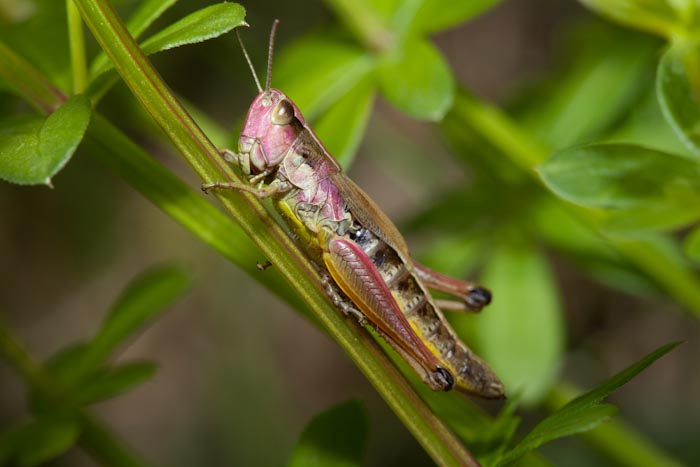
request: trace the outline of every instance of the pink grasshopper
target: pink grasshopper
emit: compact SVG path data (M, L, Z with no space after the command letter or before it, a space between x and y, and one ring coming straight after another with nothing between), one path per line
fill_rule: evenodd
M314 133L295 104L281 91L270 88L272 53L277 20L271 31L266 86L263 90L242 41L238 38L260 92L249 108L236 153L224 149L225 158L239 166L249 184L220 182L203 185L202 189L233 189L250 193L260 198L272 198L276 209L281 213L311 258L321 269L329 296L346 315L354 315L363 326L368 322L399 353L433 390L449 390L455 387L465 392L486 398L504 398L504 387L494 372L459 339L438 308L477 312L492 299L490 292L484 288L437 273L413 260L403 237L396 227L374 202L345 174ZM429 288L453 295L462 301L436 300L428 293Z

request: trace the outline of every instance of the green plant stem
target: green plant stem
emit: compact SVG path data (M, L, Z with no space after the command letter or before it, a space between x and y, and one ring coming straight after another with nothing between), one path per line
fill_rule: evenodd
M303 253L257 199L237 193L218 192L216 196L279 271L310 306L318 320L349 355L411 432L439 465L453 465L474 466L478 464L455 436L430 410L390 362L374 341L363 330L343 319L327 299L319 274ZM205 182L218 181L240 181L234 172L223 160L214 146L202 132L169 90L127 31L107 1L103 0L75 0L86 23L136 97L168 136L194 170Z
M124 448L124 443L119 440L118 436L110 431L95 419L89 415L83 414L80 419L81 424L83 428L79 442L82 448L94 458L104 465L118 467L148 467L148 464L143 461Z
M16 54L4 43L0 41L0 74L8 83L14 87L19 94L26 96L28 101L41 111L50 113L57 109L66 99L62 92L54 86L35 68L21 57Z
M612 460L622 466L637 467L683 467L683 464L656 447L653 442L637 432L620 420L611 420L593 429L581 434L584 440L595 446L603 452ZM554 411L560 408L583 392L579 388L567 383L558 383L548 396L545 403L549 411Z
M0 353L5 360L12 369L17 372L26 383L37 390L49 400L56 399L58 391L52 382L51 378L41 365L36 361L19 340L15 338L2 317L0 315Z
M72 0L66 0L66 4L68 28L70 48L72 77L73 79L73 92L77 94L82 92L86 89L87 83L87 70L83 26L81 17L77 8Z
M382 52L391 49L394 45L395 39L392 33L382 21L377 16L373 10L365 1L351 0L325 0L337 13L339 17L343 19L347 26L360 40L368 49L377 52Z
M27 386L31 388L44 400L58 407L62 401L62 391L59 384L55 382L49 372L40 364L14 335L0 315L0 355L20 376L25 382ZM78 412L78 417L83 428L79 442L84 449L93 454L95 459L103 465L117 467L142 467L146 466L139 461L120 444L112 433L92 416L83 410Z

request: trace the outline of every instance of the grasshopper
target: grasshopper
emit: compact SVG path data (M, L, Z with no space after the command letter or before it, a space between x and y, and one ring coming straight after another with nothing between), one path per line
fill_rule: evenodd
M454 388L485 398L504 398L503 385L493 371L461 341L445 319L440 309L478 311L491 300L491 293L485 288L440 274L413 260L403 237L394 224L365 192L352 181L310 128L297 106L281 91L271 87L271 66L277 21L274 22L270 37L266 85L263 89L239 34L238 39L259 91L248 111L238 145L238 152L222 150L226 160L238 166L248 183L218 182L202 185L204 191L230 189L247 192L262 199L270 198L311 259L320 269L329 298L348 316L355 316L362 325L369 323L433 390L449 390ZM460 301L436 300L429 293L430 288L458 297Z

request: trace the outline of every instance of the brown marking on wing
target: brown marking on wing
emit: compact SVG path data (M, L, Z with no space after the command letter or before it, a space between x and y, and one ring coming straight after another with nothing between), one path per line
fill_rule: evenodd
M371 231L396 251L407 266L412 269L412 261L409 254L408 247L403 236L395 225L381 209L362 189L343 173L339 173L331 177L337 186L342 197L353 217L364 227Z

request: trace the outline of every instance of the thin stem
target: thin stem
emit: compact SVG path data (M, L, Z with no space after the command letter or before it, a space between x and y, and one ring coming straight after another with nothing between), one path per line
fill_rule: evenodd
M65 95L57 88L50 83L50 81L33 66L13 51L4 43L0 41L0 74L5 80L10 85L14 88L21 94L27 97L29 102L36 106L38 110L48 113L50 113L57 109L66 99Z
M258 200L236 193L216 193L219 200L298 293L309 305L320 323L344 349L404 423L438 464L470 466L478 465L461 443L413 391L372 339L357 340L365 331L347 322L328 301L319 274L300 249L274 220ZM114 63L117 70L136 97L168 136L185 159L205 182L222 181L241 181L223 160L214 146L176 99L138 47L106 0L75 0L85 21L104 50Z
M90 415L83 414L80 421L83 428L79 442L81 446L95 459L104 465L116 467L147 467L149 465L124 448L125 444L120 440L118 436Z
M36 361L30 353L19 340L15 338L2 317L0 315L0 354L10 367L14 369L28 385L36 389L48 400L54 400L58 398L58 389L52 381L50 376L41 365L40 363Z
M394 38L391 31L387 27L377 16L375 12L365 1L349 0L326 0L327 3L335 10L337 14L346 24L353 34L371 50L378 52L385 51L392 48L394 44Z
M83 25L79 11L72 0L66 0L66 4L68 28L73 82L73 90L76 94L81 93L86 89L87 83L87 69L85 49Z

